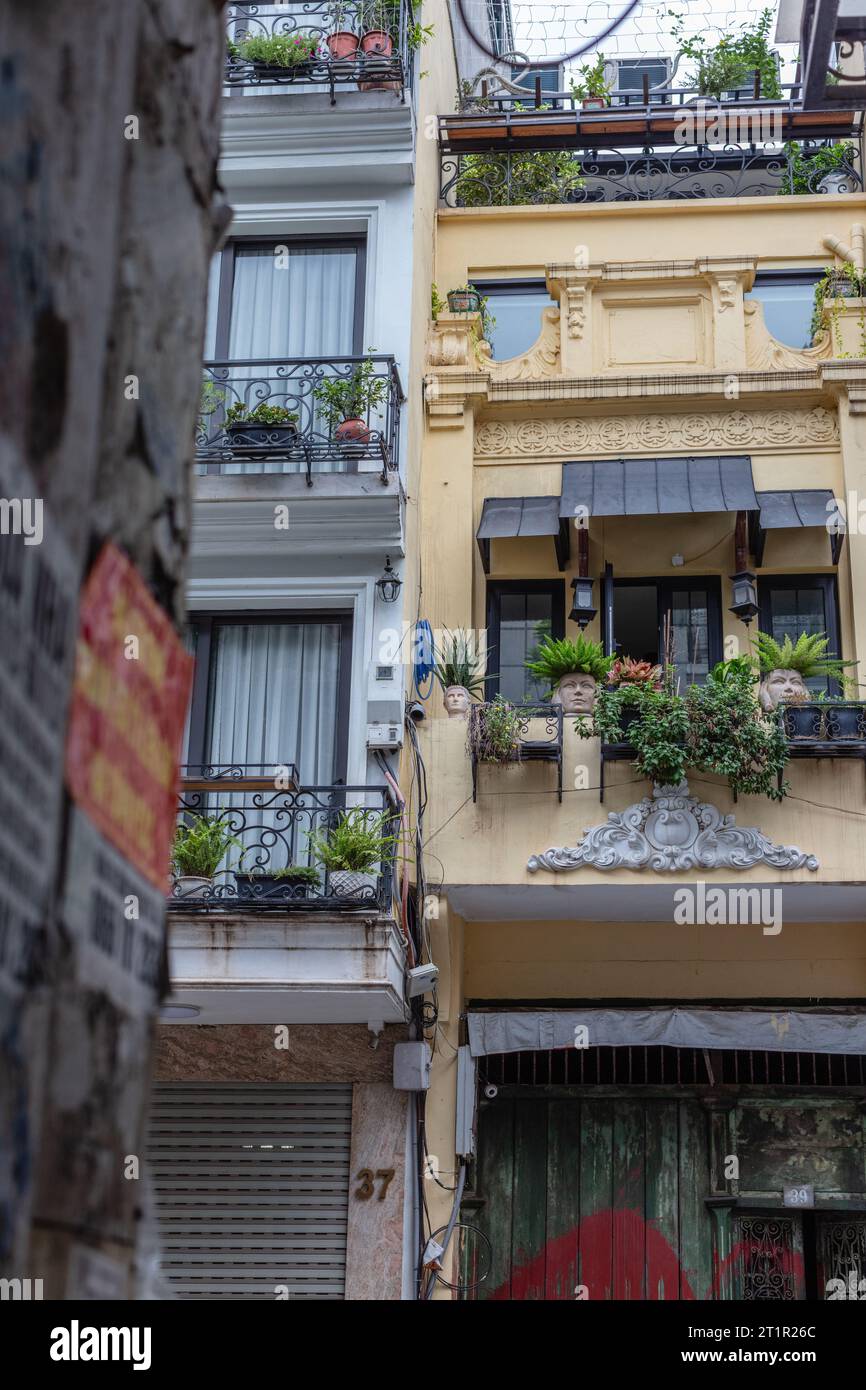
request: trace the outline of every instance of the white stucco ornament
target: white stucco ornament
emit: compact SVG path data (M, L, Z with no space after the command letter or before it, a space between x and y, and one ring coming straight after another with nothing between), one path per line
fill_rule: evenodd
M818 870L818 858L795 847L775 844L756 827L737 827L734 816L722 814L717 808L690 795L686 781L677 786L655 786L652 795L618 813L609 813L606 823L587 830L581 843L573 848L552 848L529 859L527 869L564 872L586 867L604 870L626 869L662 872L720 869L748 869L760 864L782 869Z

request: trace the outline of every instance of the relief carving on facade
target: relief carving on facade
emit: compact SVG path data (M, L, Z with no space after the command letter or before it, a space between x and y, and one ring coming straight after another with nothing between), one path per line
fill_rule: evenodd
M719 279L717 283L718 289L718 312L722 313L736 307L738 282L733 279Z
M558 308L547 308L542 311L542 328L539 338L524 355L498 362L491 360L484 362L490 370L492 380L518 381L523 380L538 380L561 374L560 357L560 312Z
M773 338L766 326L762 305L757 300L746 300L744 304L745 324L746 358L748 369L761 371L772 370L811 369L820 361L833 357L830 331L824 330L820 332L813 347L800 350L790 347Z
M475 456L482 458L515 457L577 458L587 454L615 456L663 452L691 452L722 447L738 452L762 449L833 446L839 439L837 416L822 406L813 409L640 415L585 418L536 418L519 421L485 421L476 429Z
M775 844L756 827L737 827L734 815L724 815L718 808L689 794L687 781L678 786L654 787L652 795L618 813L609 813L606 823L588 829L577 847L553 848L528 859L529 871L565 872L588 866L601 870L629 869L674 872L721 869L747 870L759 864L780 869L818 869L818 858L795 847Z

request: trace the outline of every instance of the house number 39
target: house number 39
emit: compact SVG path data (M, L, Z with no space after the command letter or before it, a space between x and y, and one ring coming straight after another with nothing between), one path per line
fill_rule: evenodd
M361 1200L369 1200L375 1193L374 1179L379 1180L381 1184L378 1193L378 1201L384 1201L389 1186L395 1175L395 1169L382 1169L374 1171L363 1167L358 1173L356 1179L362 1185L354 1191L354 1196Z

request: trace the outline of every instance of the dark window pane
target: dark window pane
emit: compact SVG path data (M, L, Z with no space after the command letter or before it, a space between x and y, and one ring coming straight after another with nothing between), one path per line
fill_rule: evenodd
M526 352L538 339L542 326L542 310L554 304L542 282L537 286L509 287L505 285L478 284L479 292L487 299L489 312L495 320L495 325L487 331L493 357L498 360L505 360Z
M500 600L500 618L503 623L515 621L524 622L526 615L526 595L522 593L512 593L502 593Z
M550 623L552 608L552 598L550 594L540 593L528 593L526 597L526 613L527 619L533 622L543 622Z
M794 644L802 633L826 633L827 621L824 588L803 587L799 588L772 589L770 594L771 634L778 642L782 643L787 635ZM825 677L811 677L806 680L807 687L813 691L818 692L829 688Z
M659 658L658 647L658 592L655 584L641 585L614 585L614 633L617 654L657 662Z

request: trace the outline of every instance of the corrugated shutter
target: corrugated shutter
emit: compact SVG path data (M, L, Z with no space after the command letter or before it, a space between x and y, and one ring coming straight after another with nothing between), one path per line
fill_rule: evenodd
M351 1084L166 1084L154 1087L147 1152L160 1226L163 1273L181 1299L275 1299L277 1286L287 1286L290 1300L344 1298L352 1091Z

